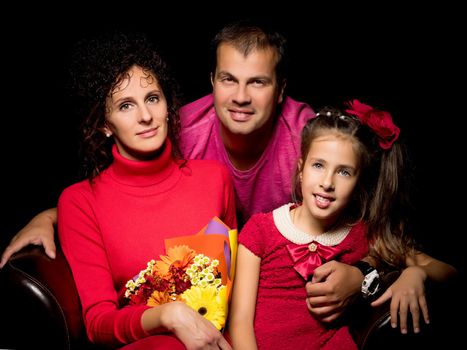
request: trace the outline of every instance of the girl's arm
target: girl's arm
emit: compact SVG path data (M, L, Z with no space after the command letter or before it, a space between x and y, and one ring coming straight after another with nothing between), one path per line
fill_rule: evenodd
M421 252L417 252L414 257L409 257L406 262L407 266L402 272L398 279L390 286L387 289L383 295L371 304L374 306L378 306L391 299L390 311L391 313L391 324L393 328L397 328L398 319L400 323L400 329L403 334L407 333L407 319L409 311L412 317L413 330L417 334L420 330L420 312L423 316L425 323L429 324L429 315L425 292L425 283L427 280L435 282L446 282L457 274L456 269L450 265L439 260L433 258Z
M259 281L260 265L261 259L254 254L241 244L239 244L237 255L236 269L233 290L229 321L229 331L232 341L234 349L257 349L256 340L254 332L254 320L257 297L257 292Z
M39 245L43 245L46 253L51 259L55 258L56 247L54 241L54 226L57 222L57 212L56 208L51 208L38 214L23 228L13 237L3 253L0 262L0 268L2 268L13 254L30 244Z

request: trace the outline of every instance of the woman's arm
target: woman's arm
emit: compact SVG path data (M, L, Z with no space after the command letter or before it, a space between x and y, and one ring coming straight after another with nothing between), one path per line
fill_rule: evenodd
M3 253L0 262L0 268L2 268L13 254L30 244L39 245L43 245L46 253L50 258L54 259L56 250L54 239L54 226L57 222L57 212L56 208L50 208L38 214L23 228L13 237Z
M185 345L187 349L199 349L203 348L232 350L232 348L222 335L209 320L206 319L197 312L182 302L175 301L157 306L146 310L143 314L141 319L143 328L148 332L154 334L171 332Z
M233 348L244 349L257 349L256 340L254 332L254 320L257 297L257 292L259 281L260 265L261 259L254 254L241 244L238 246L237 261L233 290L231 306L229 316L229 331L233 344Z

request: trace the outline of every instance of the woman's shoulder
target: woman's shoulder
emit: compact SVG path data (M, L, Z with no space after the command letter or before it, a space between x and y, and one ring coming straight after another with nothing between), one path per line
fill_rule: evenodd
M74 198L78 196L82 196L87 194L85 193L91 193L91 185L88 179L87 179L75 183L70 185L63 190L60 196L61 199L66 198Z

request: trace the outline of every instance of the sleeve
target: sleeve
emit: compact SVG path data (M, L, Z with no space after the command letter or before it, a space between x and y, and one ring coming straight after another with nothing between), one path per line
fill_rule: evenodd
M222 165L221 168L224 181L224 208L225 208L223 217L221 218L223 222L227 225L232 229L237 228L237 220L236 207L235 192L232 177L229 171L226 167Z
M91 190L75 185L66 189L59 198L58 209L58 229L59 237L63 251L71 268L82 306L84 319L88 337L92 342L110 345L119 345L129 343L148 336L142 327L141 322L142 313L150 307L144 305L130 306L119 309L118 302L118 296L113 284L112 271L107 259L107 248L102 239L97 221L94 215Z
M262 222L266 214L254 214L247 222L241 231L238 237L238 242L244 246L259 258L263 258L265 253L265 237L267 237L267 234L263 228L268 226Z

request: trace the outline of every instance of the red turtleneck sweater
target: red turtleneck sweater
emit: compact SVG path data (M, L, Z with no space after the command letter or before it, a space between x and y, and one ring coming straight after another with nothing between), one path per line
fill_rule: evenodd
M130 306L118 308L118 291L122 289L127 281L144 268L150 259L158 259L160 254L165 254L164 238L196 233L216 215L232 228L236 227L234 191L230 176L227 170L216 161L190 160L181 169L171 156L171 144L167 142L162 154L157 159L145 162L133 161L123 158L114 146L113 152L114 162L96 178L92 186L87 180L75 184L65 189L60 197L58 207L58 226L59 238L65 255L71 267L81 301L88 336L93 342L113 345L130 343L149 336L141 327L141 316L148 306Z

